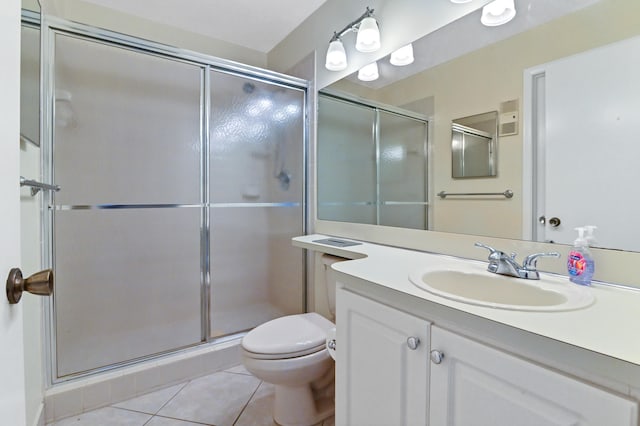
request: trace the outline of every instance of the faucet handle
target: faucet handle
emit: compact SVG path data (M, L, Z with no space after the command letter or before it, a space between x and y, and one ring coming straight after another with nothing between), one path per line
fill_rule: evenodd
M487 245L483 244L479 242L475 242L474 246L487 249L488 250L491 252L490 254L497 252L497 250Z
M547 252L545 253L538 253L532 254L526 257L523 262L523 268L530 271L535 271L536 269L537 261L539 257L550 257L559 258L560 254L557 252Z
M494 249L494 248L476 241L474 245L477 247L484 248L490 251L490 253L488 259L491 260L495 260L495 261L503 259L506 255L505 253L499 250ZM514 259L516 255L514 252L512 255L512 259Z
M494 248L476 241L474 245L477 247L484 248L490 251L489 258L490 259L497 259L504 253L500 251L495 249Z

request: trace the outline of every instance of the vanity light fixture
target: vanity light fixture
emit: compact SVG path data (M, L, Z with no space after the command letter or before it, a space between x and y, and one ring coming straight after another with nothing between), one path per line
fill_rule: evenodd
M390 64L397 66L405 66L410 64L414 62L413 47L411 43L404 46L391 53L390 60Z
M482 10L481 23L486 26L497 26L502 25L512 20L516 14L514 0L495 0L484 6Z
M347 56L341 39L346 34L350 32L357 32L356 43L355 47L358 51L368 53L377 51L381 47L380 34L377 22L373 16L374 10L367 7L365 13L357 19L349 24L339 32L335 32L330 41L326 56L325 67L331 71L338 71L346 69L347 65Z
M358 29L356 40L356 48L358 51L367 53L376 51L381 47L380 34L377 22L374 17L368 16L362 20Z
M333 71L340 71L346 69L347 65L347 59L345 50L344 46L339 38L335 40L330 42L328 50L326 56L326 61L325 66L328 70Z
M358 72L358 79L362 81L373 81L379 78L379 73L378 69L377 62L373 62L361 68Z

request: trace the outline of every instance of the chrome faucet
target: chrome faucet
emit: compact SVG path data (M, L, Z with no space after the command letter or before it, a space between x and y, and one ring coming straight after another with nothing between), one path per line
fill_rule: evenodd
M487 269L490 272L503 275L526 279L531 279L536 280L540 278L539 273L536 269L538 257L561 257L558 252L537 253L526 256L521 267L517 262L515 252L510 255L478 242L474 246L488 249L490 253L488 258L489 262Z

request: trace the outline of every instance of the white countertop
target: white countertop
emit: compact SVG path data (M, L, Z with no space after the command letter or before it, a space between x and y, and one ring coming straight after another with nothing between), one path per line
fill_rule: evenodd
M323 235L310 235L293 238L293 245L356 260L334 264L333 269L347 275L379 285L412 296L513 327L634 364L640 365L640 291L596 284L586 289L595 295L595 304L579 310L555 312L527 312L492 308L463 303L441 297L419 288L408 279L410 273L429 266L448 266L461 260L453 257L372 244L364 242L360 245L341 248L313 242L328 237ZM464 260L464 262L479 263L473 260ZM568 285L574 285L565 278Z

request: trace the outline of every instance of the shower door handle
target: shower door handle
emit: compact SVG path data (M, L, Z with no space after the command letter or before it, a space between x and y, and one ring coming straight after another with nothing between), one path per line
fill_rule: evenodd
M35 295L48 296L53 293L54 283L54 279L53 270L48 269L35 273L24 280L21 270L18 268L12 268L9 273L6 284L6 293L10 304L15 304L20 301L23 291L26 291Z

